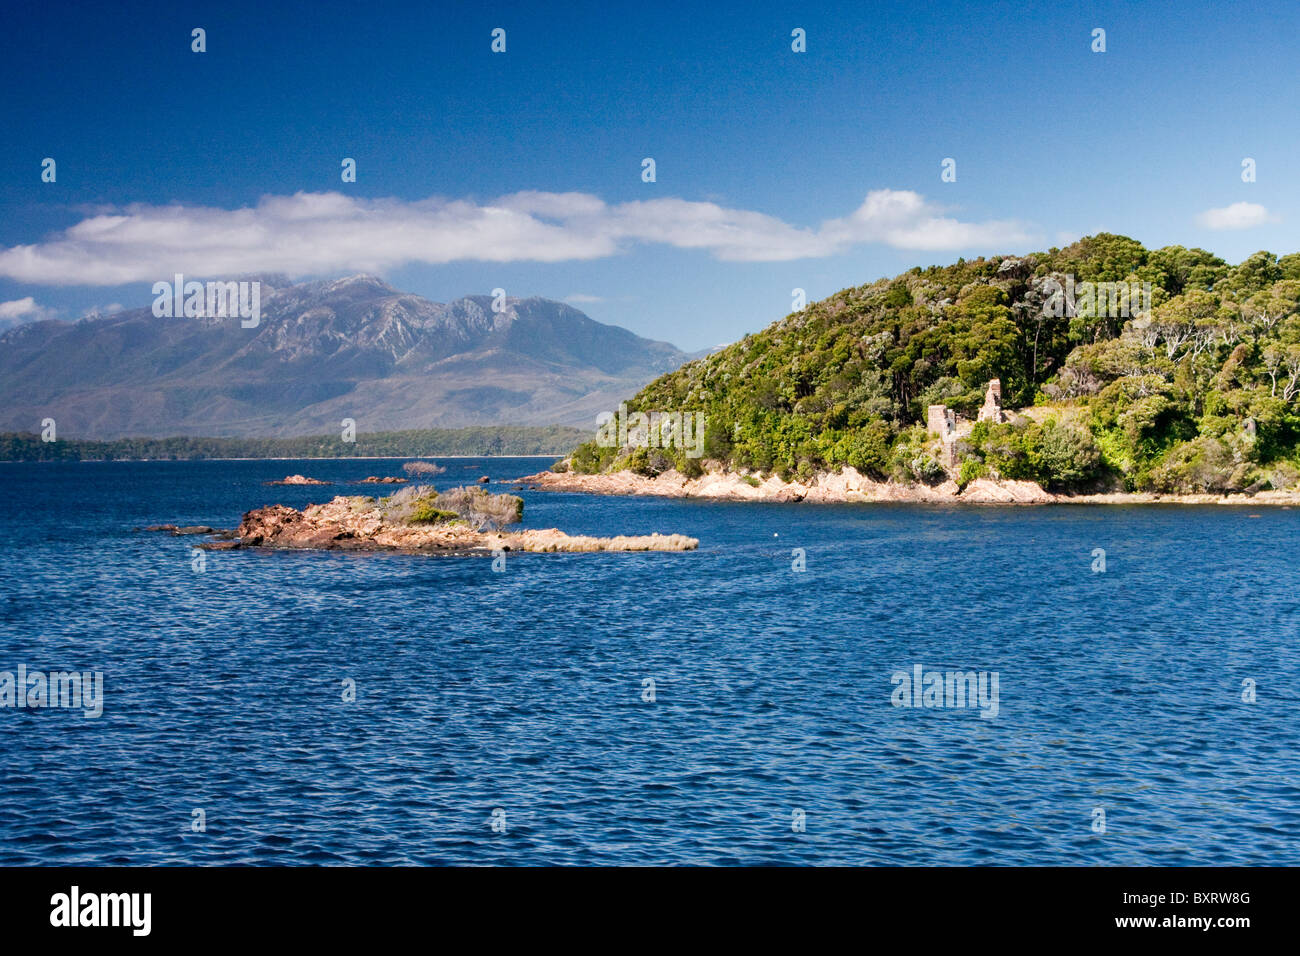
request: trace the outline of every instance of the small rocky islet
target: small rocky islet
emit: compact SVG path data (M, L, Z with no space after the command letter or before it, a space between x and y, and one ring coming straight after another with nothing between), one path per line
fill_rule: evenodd
M299 474L293 474L280 479L263 482L268 486L319 486L331 484L331 482L313 478ZM407 484L411 479L392 476L372 476L350 482L354 484Z
M600 537L567 534L557 529L506 530L522 520L523 500L515 495L490 493L480 486L456 488L441 492L430 485L411 485L383 498L340 495L322 504L312 504L300 510L277 503L247 511L234 531L217 531L206 526L180 529L173 525L154 525L146 530L168 531L173 534L208 533L214 537L196 546L205 550L232 550L244 548L466 554L479 554L509 551L536 552L690 551L698 548L698 539L676 534Z
M265 485L272 486L316 486L329 484L329 482L309 477L299 474L294 474L281 479L264 482Z

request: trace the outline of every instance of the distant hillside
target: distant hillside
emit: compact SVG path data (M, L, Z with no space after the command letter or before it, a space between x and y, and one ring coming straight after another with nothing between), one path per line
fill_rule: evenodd
M352 418L363 431L483 425L571 425L592 428L597 414L657 375L677 367L690 357L670 345L641 338L622 328L599 323L566 304L540 298L506 299L503 312L493 313L491 296L469 296L444 305L399 291L370 275L290 286L263 278L260 326L246 330L237 319L156 318L148 308L70 323L42 320L0 333L0 429L37 430L43 418L55 418L60 436L101 439L166 435L289 436L337 431L343 418Z
M1060 489L1105 488L1193 493L1295 486L1300 470L1300 254L1257 253L1236 267L1202 250L1172 246L1152 251L1125 237L1101 233L1065 248L1020 258L992 258L921 269L840 292L714 354L654 380L628 402L633 411L704 411L707 421L705 457L740 468L803 476L848 465L877 478L933 483L952 476L963 484L979 476L1032 480ZM927 406L940 403L974 418L990 379L999 378L1008 409L1037 406L1002 423L980 422L958 441L952 465L925 426ZM670 467L697 474L702 463L671 449L603 448L589 442L572 455L576 471L628 469L651 475ZM1109 296L1065 302L1066 287L1084 293L1084 283L1125 283L1114 309ZM1124 289L1150 282L1151 308L1145 316Z
M61 440L47 443L34 433L0 433L0 461L156 460L232 458L304 458L558 455L589 435L590 431L561 426L525 427L494 426L447 430L419 430L357 434L354 442L343 442L339 434L267 439L174 437L161 439L129 438L109 441Z

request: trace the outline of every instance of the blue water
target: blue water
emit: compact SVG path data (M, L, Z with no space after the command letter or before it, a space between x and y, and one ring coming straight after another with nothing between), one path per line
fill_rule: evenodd
M1299 511L1262 508L974 508L776 505L609 498L525 491L526 525L589 533L683 532L700 538L700 550L684 554L510 555L501 574L484 558L314 553L209 552L202 574L191 568L192 539L133 530L159 521L233 527L244 510L276 501L298 506L355 488L264 487L261 482L296 471L335 481L400 472L397 461L0 464L0 669L104 671L105 711L0 709L0 864L1300 864ZM913 667L998 672L1000 712L893 707L891 674ZM439 485L524 476L544 461L447 459ZM1257 702L1242 702L1242 680L1257 681ZM1106 572L1092 572L1093 548L1106 549ZM805 549L807 571L792 571L792 548ZM344 679L356 681L356 701L342 701ZM806 832L791 829L795 808L805 811ZM206 830L192 831L193 810L206 814Z

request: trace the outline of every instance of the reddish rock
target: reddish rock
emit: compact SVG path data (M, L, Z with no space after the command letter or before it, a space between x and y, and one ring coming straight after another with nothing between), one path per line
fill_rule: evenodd
M508 532L474 530L462 521L412 524L393 521L370 499L340 496L325 504L308 506L303 512L283 505L272 505L247 512L235 533L239 542L210 542L202 546L212 550L228 550L231 546L327 550L391 550L417 552L439 551L490 553L495 550L564 552L587 551L674 551L695 550L698 540L679 535L620 536L613 538L570 536L555 529Z

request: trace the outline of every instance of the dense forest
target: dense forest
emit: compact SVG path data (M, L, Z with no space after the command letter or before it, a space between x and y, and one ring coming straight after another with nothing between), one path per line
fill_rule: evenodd
M356 434L354 442L344 442L339 435L286 438L130 438L107 441L74 440L42 441L40 435L28 433L0 433L0 461L137 460L162 460L241 458L430 457L439 456L547 455L560 453L589 434L573 427L557 426L528 427L486 426L455 429L410 430Z
M629 468L651 476L671 467L695 475L709 462L791 478L848 465L876 478L931 483L980 477L1031 479L1060 490L1124 489L1189 493L1291 487L1300 476L1300 254L1257 253L1235 267L1203 250L1172 246L1150 251L1127 237L1100 233L1067 247L1024 257L980 259L921 269L837 293L651 383L627 403L631 411L704 412L707 422L704 457L690 459L677 449L579 446L570 458L574 470L592 472ZM1005 424L979 423L957 443L957 467L944 468L937 437L925 431L926 406L941 403L973 418L993 377L1001 380L1009 419ZM1110 295L1068 298L1061 290L1110 283Z

